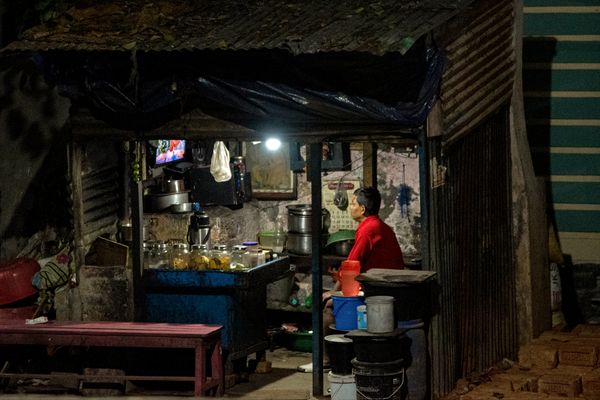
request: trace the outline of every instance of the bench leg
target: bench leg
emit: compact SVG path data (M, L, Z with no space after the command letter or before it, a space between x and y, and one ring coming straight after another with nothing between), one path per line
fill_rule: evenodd
M222 359L222 355L221 342L218 338L213 345L213 349L211 355L211 363L212 377L219 382L217 389L217 396L223 396L224 392L224 377Z
M200 397L204 396L204 385L206 381L205 360L205 348L204 343L199 343L201 344L196 345L195 352L195 371L194 390L194 394L196 397Z
M197 345L195 349L195 369L194 394L196 397L200 397L204 396L207 389L213 385L207 385L206 369L205 367L206 343L204 342ZM224 392L224 377L222 369L221 343L219 338L213 343L209 343L209 347L211 348L211 381L217 381L216 396L222 396Z

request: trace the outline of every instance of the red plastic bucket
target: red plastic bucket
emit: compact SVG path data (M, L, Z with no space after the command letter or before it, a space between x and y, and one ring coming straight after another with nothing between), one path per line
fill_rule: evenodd
M37 293L37 289L33 286L31 281L34 274L40 270L38 262L34 259L22 257L0 265L0 291L0 305L8 305L31 296Z

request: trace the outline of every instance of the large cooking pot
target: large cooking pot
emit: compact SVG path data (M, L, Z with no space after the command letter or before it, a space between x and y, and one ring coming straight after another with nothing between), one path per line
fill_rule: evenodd
M150 194L146 197L148 197L149 206L152 211L162 211L168 208L174 204L181 204L189 202L189 191L186 191L180 192L166 193L156 194Z
M296 204L287 206L288 212L288 231L291 232L309 234L307 233L312 233L312 206L309 204ZM324 208L322 210L322 232L327 232L330 225L330 212Z
M178 179L180 180L174 180L170 179L166 181L165 181L163 185L163 193L178 193L183 192L185 191L184 180Z
M308 255L312 254L312 235L304 233L288 232L287 240L286 245L287 250L291 253L301 255ZM327 239L327 234L321 234L321 245L324 245Z

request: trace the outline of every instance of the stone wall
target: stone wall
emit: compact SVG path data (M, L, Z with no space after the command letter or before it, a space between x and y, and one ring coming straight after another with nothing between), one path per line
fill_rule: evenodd
M408 153L401 149L388 146L378 151L378 187L382 195L381 218L395 230L405 255L409 257L420 254L420 214L418 160L415 153ZM257 232L274 229L277 215L282 215L287 223L287 206L291 204L309 204L311 200L311 184L307 179L307 173L298 173L298 199L290 201L265 201L253 200L244 204L241 209L232 210L226 207L212 206L204 208L213 225L218 221L221 229L221 242L230 246L245 241L257 239ZM189 221L189 214L145 214L145 222L148 229L148 238L156 240L168 240L172 239L185 240ZM362 180L362 152L354 149L351 153L352 162L351 171L336 171L325 174L322 178L324 184L328 181L338 182L342 178L349 181ZM402 182L410 187L411 197L407 215L402 215L398 199L399 189Z

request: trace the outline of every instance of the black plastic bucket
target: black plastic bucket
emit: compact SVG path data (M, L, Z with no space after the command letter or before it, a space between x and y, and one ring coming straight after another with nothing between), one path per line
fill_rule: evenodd
M354 357L354 349L352 340L346 337L342 334L336 334L330 335L324 337L326 350L329 357L332 373L338 375L348 375L352 374L352 364L351 362Z
M352 361L356 387L356 400L402 400L406 398L406 392L404 362L402 359L383 363L371 363L361 362L354 359Z
M411 339L410 354L410 358L407 358L406 369L406 385L410 400L424 400L428 398L427 393L427 377L429 368L427 354L427 339L424 327L424 323L421 319L406 321L398 321L398 327L406 330L406 336Z

